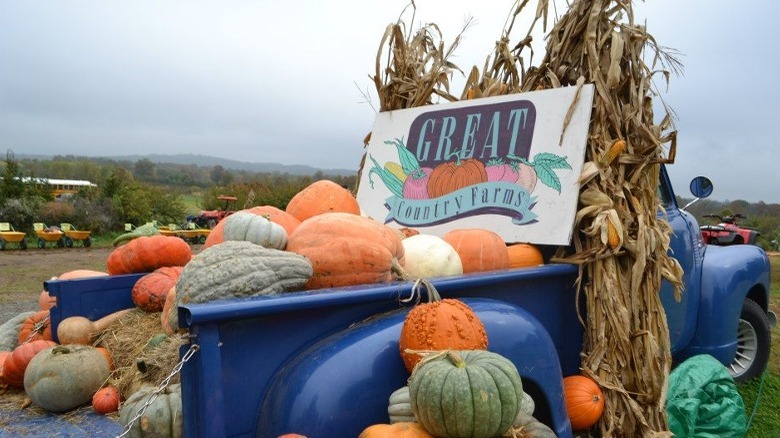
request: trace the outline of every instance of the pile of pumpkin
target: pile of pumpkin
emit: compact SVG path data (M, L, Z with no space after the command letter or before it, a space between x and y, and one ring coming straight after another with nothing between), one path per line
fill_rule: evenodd
M133 286L132 299L138 309L151 314L160 313L160 330L172 337L179 329L176 308L180 305L295 291L387 282L400 279L422 279L543 264L542 254L535 246L526 244L507 245L499 235L486 229L456 229L441 237L423 234L411 229L396 230L360 214L360 207L350 191L328 180L320 180L295 195L284 210L269 206L259 206L237 212L227 217L213 229L199 254L193 256L191 248L179 238L147 233L133 233L118 240L123 244L112 251L107 260L107 273L84 271L70 275L83 276L147 273ZM121 397L125 398L120 416L125 423L134 416L136 405L149 398L154 387L133 388L133 394L122 394L114 387L105 385L110 379L114 352L101 349L96 342L99 335L128 311L124 311L95 322L79 317L65 318L58 327L57 334L62 345L54 345L47 322L49 298L42 292L41 311L7 323L1 327L16 333L17 348L0 353L0 380L11 386L24 388L33 403L51 412L64 412L92 401L97 412L117 411ZM484 360L508 371L515 367L507 360L485 351L487 341L483 328L478 344L417 345L413 342L401 342L402 349L448 351L425 359L410 379L411 383L423 378L419 370L453 368L479 368ZM511 378L502 384L502 390L513 392L514 405L501 410L501 419L476 423L491 424L491 434L506 432L516 419L523 396L519 376L515 369ZM181 425L180 397L174 384L165 391L169 398L158 398L168 422ZM44 374L62 376L55 392L46 386L47 397L39 396L37 380ZM471 310L458 300L435 300L425 305ZM414 371L417 353L401 352L409 370ZM418 406L416 385L410 383L409 406ZM415 416L436 435L443 430L429 424L415 411ZM0 351L12 348L0 343ZM147 420L139 424L154 424Z

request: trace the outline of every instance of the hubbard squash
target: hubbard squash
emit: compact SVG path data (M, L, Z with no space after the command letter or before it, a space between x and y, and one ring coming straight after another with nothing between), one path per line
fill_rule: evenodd
M313 275L306 285L306 289L312 289L387 282L400 277L404 255L404 247L398 234L390 228L372 219L347 213L323 213L305 220L289 238L287 250L301 255L310 260L313 266Z
M509 268L509 258L506 245L502 238L494 232L484 229L474 228L472 229L458 229L447 232L442 238L455 248L461 259L464 273L482 272Z
M285 229L287 236L291 234L300 223L298 219L283 210L273 206L267 205L254 207L239 211L259 215L265 216L271 221L281 226ZM220 221L210 232L203 246L203 249L207 248L224 241L224 221Z
M28 311L18 314L7 321L0 326L0 351L10 351L19 345L18 339L21 328L25 320L36 312Z
M191 248L185 241L177 237L158 235L136 238L125 244L114 249L109 255L107 262L107 270L110 275L151 272L158 268L166 266L183 266L188 263L192 256Z
M31 341L38 340L52 340L51 324L48 310L42 310L34 313L24 320L20 328L18 338L18 343L20 344Z
M517 268L538 266L544 264L543 256L540 250L534 245L526 243L516 243L507 246L508 255L510 268Z
M223 236L225 241L247 241L264 247L283 250L287 242L287 233L283 227L273 222L268 218L262 215L258 215L248 212L239 211L233 214L224 219Z
M91 401L94 394L108 378L111 372L103 355L95 347L80 345L60 345L48 348L36 354L29 363L24 375L24 385L25 391L34 404L50 412L59 413L66 412Z
M6 357L3 368L3 379L10 387L21 388L24 386L24 377L26 368L34 356L39 352L57 344L52 341L38 340L20 345L13 350L10 355Z
M171 384L158 394L151 403L139 420L134 422L129 432L129 437L181 438L183 434L183 425L181 391L181 384ZM157 388L153 387L143 387L134 393L121 405L119 413L120 423L126 427L139 411L152 397Z
M244 241L226 241L202 251L185 266L175 286L175 297L169 310L169 324L174 329L178 328L176 312L172 310L180 305L190 303L201 303L215 300L275 294L286 291L301 290L312 274L312 264L303 257L289 252L266 248Z
M464 351L447 350L437 355L426 357L414 371L409 380L409 385L412 408L418 421L433 435L443 437L491 438L505 433L512 425L518 414L523 393L520 375L512 362L496 353L478 350Z
M375 424L368 427L362 431L358 438L435 438L421 424L413 422L400 422L392 424Z
M502 437L505 438L516 438L520 437L527 438L557 438L557 435L546 425L542 423L533 416L521 412L518 415L513 425Z
M134 285L131 292L131 297L135 305L145 311L150 313L162 311L168 290L175 285L183 269L180 265L171 267L162 267L141 277Z
M388 413L391 425L392 424L403 422L416 422L411 406L411 401L408 386L403 386L390 395L388 403Z
M360 208L353 194L347 189L329 180L319 180L306 187L293 196L286 207L285 211L295 217L302 222L309 218L320 214L334 212L341 212L356 215L360 215Z

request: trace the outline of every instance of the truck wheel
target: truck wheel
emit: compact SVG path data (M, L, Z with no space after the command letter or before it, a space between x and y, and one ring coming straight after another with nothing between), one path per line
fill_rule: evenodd
M745 299L740 317L737 336L737 351L732 363L728 366L729 372L736 382L745 382L760 375L766 367L768 361L771 342L771 335L769 323L766 314L757 303L750 299Z
M209 219L206 225L208 229L212 229L216 226L217 222L215 219Z

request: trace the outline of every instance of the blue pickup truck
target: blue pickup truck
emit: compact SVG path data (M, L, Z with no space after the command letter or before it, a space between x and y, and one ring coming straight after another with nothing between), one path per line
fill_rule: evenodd
M181 377L185 437L273 437L292 432L316 438L357 436L368 425L388 422L387 406L389 394L406 384L408 374L398 353L398 337L409 305L403 301L411 295L412 283L398 283L290 293L282 295L188 305L178 308L180 324L188 329L190 345L182 346L181 356L197 344L197 352L182 366ZM767 365L774 314L768 310L770 273L768 256L759 246L747 245L721 247L704 245L696 219L678 207L666 170L662 170L658 194L666 210L661 212L673 229L671 250L684 269L684 291L681 302L675 301L671 286L665 283L661 292L670 330L673 357L677 363L697 354L710 354L727 366L736 380L745 380L761 374ZM490 341L489 349L512 360L522 376L524 389L536 401L534 416L565 438L573 434L564 408L562 378L578 373L583 333L577 314L576 266L562 264L549 264L537 267L441 278L433 281L441 296L461 299L474 309L485 325ZM59 302L52 312L53 326L67 316L80 315L93 319L132 305L129 290L140 274L113 277L45 282L45 287Z

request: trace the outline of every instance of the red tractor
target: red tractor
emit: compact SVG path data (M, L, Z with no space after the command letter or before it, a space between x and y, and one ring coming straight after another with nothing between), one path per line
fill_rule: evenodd
M234 205L238 198L231 196L219 196L216 198L220 201L224 201L223 208L220 210L214 210L202 211L195 217L189 217L187 218L189 222L194 222L198 228L205 228L212 229L220 221L231 214L235 212Z
M732 216L723 216L712 214L703 215L703 217L718 219L718 225L704 225L700 227L703 239L706 244L718 245L755 244L760 233L756 230L737 225L737 219L746 219L746 216L737 213Z

